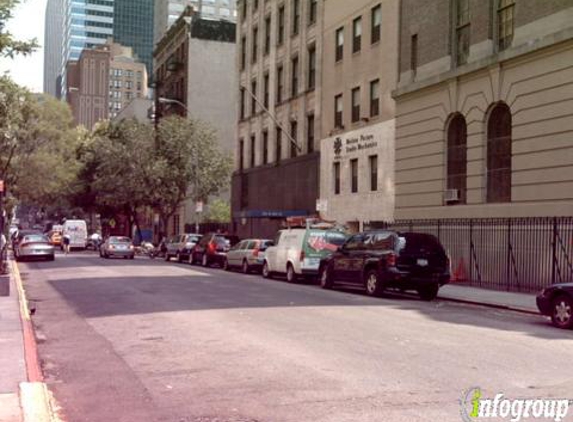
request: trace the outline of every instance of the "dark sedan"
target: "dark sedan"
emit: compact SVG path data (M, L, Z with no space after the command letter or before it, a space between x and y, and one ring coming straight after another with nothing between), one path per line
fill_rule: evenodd
M552 285L544 289L537 297L537 306L542 314L551 317L553 325L559 328L568 329L573 328L573 282L561 283Z

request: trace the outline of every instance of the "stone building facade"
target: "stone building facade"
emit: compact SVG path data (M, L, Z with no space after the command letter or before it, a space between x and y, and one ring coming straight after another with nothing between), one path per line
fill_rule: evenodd
M362 0L349 2L324 1L322 100L320 186L320 213L326 220L335 220L357 230L392 220L394 209L394 164L395 108L391 94L396 85L397 76L399 0Z
M321 41L323 1L313 0L269 1L251 1L241 0L237 2L238 16L237 33L238 51L236 65L239 77L234 89L239 93L237 140L235 154L236 169L232 183L232 210L236 231L239 236L273 236L285 217L314 214L319 193L319 146L322 111L321 106L322 45Z
M400 24L399 83L393 94L396 101L396 219L568 216L573 214L573 33L573 3L569 0L491 0L403 0Z

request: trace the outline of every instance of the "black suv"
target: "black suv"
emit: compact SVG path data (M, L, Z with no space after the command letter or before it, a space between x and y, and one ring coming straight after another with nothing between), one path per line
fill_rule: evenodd
M203 236L201 239L195 246L191 252L190 263L194 264L195 263L200 262L203 267L208 267L215 263L222 267L225 261L227 253L230 249L233 246L239 242L239 237L230 235L213 233Z
M349 238L335 253L321 261L320 272L321 287L328 289L333 287L335 283L362 285L370 296L380 296L387 288L402 291L415 290L423 300L433 300L437 295L440 286L448 283L450 276L450 261L443 247L435 236L421 233L402 233L385 230L360 233Z

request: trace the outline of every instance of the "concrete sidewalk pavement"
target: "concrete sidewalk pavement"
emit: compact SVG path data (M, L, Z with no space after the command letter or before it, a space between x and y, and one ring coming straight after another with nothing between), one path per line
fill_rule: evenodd
M13 277L10 277L10 292L9 296L0 296L0 421L5 422L21 422L23 419L19 398L19 389L20 383L25 382L27 379L22 329L19 306L18 291Z
M447 284L440 289L438 296L439 299L452 301L486 306L517 311L532 314L539 314L536 304L536 296L533 294L517 293L511 292L490 290L462 285L451 284Z

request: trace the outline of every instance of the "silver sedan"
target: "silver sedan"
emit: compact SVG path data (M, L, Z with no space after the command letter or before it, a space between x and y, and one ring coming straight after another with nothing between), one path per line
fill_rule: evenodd
M55 258L55 251L53 246L47 236L40 234L30 234L22 237L21 241L17 243L14 249L14 255L16 260L19 261L25 258L34 259L46 259L52 262Z
M129 237L119 236L111 236L101 245L100 250L100 257L104 258L117 257L122 257L125 259L134 259L135 253L135 249L133 243Z

